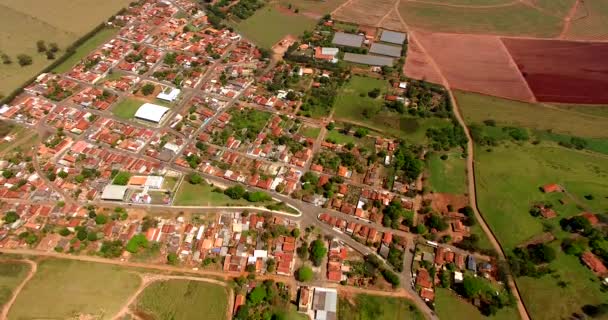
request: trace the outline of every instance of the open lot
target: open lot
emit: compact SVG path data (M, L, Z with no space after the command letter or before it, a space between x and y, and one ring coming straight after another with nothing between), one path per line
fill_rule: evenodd
M474 320L512 320L519 319L515 308L509 308L501 309L495 316L487 317L480 313L479 309L469 302L459 297L457 294L450 290L442 288L436 288L435 295L435 310L440 319L445 320L457 320L461 319Z
M127 5L130 1L126 0L91 1L87 0L50 0L46 1L30 0L0 0L0 50L12 58L13 64L0 64L0 94L8 94L41 71L53 61L47 59L45 55L37 52L35 43L39 40L43 40L47 43L57 43L61 50L58 54L63 54L64 49L96 26ZM33 64L22 68L17 62L16 56L23 53L29 55L33 58Z
M375 296L364 294L360 294L355 296L340 297L338 308L338 318L341 320L384 320L403 319L422 320L424 317L413 304L406 300L399 298Z
M530 144L518 145L509 142L503 146L492 148L491 152L484 151L487 148L477 147L476 154L476 178L479 208L492 229L504 247L509 250L538 234L543 232L543 220L530 216L529 211L532 204L539 201L551 201L557 203L558 198L567 197L561 193L547 194L540 192L539 187L549 183L557 183L563 186L575 199L567 198L567 205L556 205L554 209L560 217L576 215L585 210L577 207L577 203L584 205L585 209L598 212L605 209L608 204L606 193L608 189L608 163L606 156L563 148L552 144L544 142L536 146ZM582 197L588 194L596 195L594 200L589 201ZM559 229L558 218L550 220Z
M461 154L455 153L446 154L448 157L445 161L440 158L441 155L437 153L432 153L427 158L428 178L427 183L431 190L438 193L443 193L462 194L466 192L467 186L465 159L462 158Z
M464 90L524 101L533 101L534 97L527 84L499 38L492 36L486 36L420 32L415 32L414 36L426 50L448 81L451 87ZM406 60L406 72L409 64ZM417 76L409 72L408 76ZM420 60L417 55L412 58Z
M115 266L67 260L60 260L50 259L39 262L37 272L34 276L25 286L17 298L8 315L8 319L60 319L77 318L81 316L104 319L112 317L119 310L130 295L134 293L140 282L139 277L135 274Z
M244 199L235 200L227 196L221 192L213 192L215 187L207 184L197 184L199 185L192 184L186 181L183 181L175 195L174 205L189 206L244 206L253 205L253 204Z
M532 104L460 91L454 91L454 95L466 122L479 124L486 120L493 119L500 125L525 127L537 130L550 130L555 133L559 133L591 138L608 138L608 132L604 129L608 121L608 107L602 106L560 105L554 106L543 104Z
M11 297L14 289L24 280L30 268L26 263L6 261L0 261L0 307L7 303Z
M332 15L332 17L338 20L343 21L372 26L376 25L381 22L383 18L389 14L392 9L393 11L395 1L391 0L350 0L346 4L335 11Z
M282 6L287 7L291 4L293 8L298 8L301 13L311 16L316 15L320 17L331 12L338 7L348 0L322 0L324 1L316 0L280 0L279 2Z
M152 283L139 295L135 308L135 313L146 319L181 319L185 320L192 319L201 319L202 314L204 319L217 320L222 320L226 318L226 314L228 303L228 294L225 289L219 285L197 281L181 280L169 280Z
M132 119L139 108L141 106L146 102L144 101L132 98L126 98L112 108L112 113L118 117L125 119Z
M505 38L503 41L530 87L538 101L569 103L608 103L608 78L605 73L608 68L608 43L597 43L566 41L560 41L525 39L511 39Z
M608 40L608 2L604 1L580 1L573 16L569 27L563 35L565 39L604 40ZM544 0L548 2L552 0Z
M269 49L287 35L290 34L297 37L302 34L307 30L312 30L317 22L316 20L284 10L280 10L270 5L268 5L263 8L259 9L254 15L245 20L239 22L235 24L235 28L247 38L255 43L259 46L264 48Z

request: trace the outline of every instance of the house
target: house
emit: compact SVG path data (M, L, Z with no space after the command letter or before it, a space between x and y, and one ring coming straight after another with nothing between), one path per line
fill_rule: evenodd
M552 184L548 184L541 187L542 191L546 193L561 192L563 192L563 190L561 186L557 184L553 183Z
M422 288L432 288L432 281L429 273L426 269L422 268L418 272L416 279L416 285L421 287Z
M591 225L597 225L599 222L599 220L596 215L590 212L584 212L580 214L583 217L587 220L588 220Z
M581 259L586 266L590 269L597 274L602 275L608 273L608 269L606 267L599 258L592 253L588 251L587 251L581 255Z
M233 315L236 315L240 306L244 305L246 300L244 295L240 294L237 294L235 300L233 312Z
M475 258L471 255L468 255L467 257L466 264L466 268L471 271L476 272L477 272L477 266Z

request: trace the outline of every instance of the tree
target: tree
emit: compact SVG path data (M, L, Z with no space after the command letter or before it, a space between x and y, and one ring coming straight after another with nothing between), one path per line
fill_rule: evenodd
M330 131L334 129L335 127L335 123L333 122L329 122L331 123L327 124L326 129Z
M155 87L154 85L150 83L146 83L142 88L141 91L143 95L147 96L153 93L155 89Z
M31 65L33 62L33 60L31 56L24 54L19 54L17 57L17 58L19 65L23 67L24 66Z
M361 138L367 136L367 135L369 131L365 128L357 128L354 135L357 137Z
M179 260L177 254L175 253L169 253L167 256L167 263L171 265L177 265Z
M265 300L266 296L266 291L267 293L265 286L259 285L258 285L250 292L247 298L252 305L256 305L260 303Z
M203 178L197 173L193 173L188 176L188 181L192 184L200 184L203 180Z
M52 42L52 43L49 44L48 52L49 51L55 53L59 51L59 47L58 47L57 43Z
M311 281L314 277L314 273L312 269L308 266L303 266L297 270L296 278L298 281L305 282Z
M130 173L123 171L121 171L114 177L113 184L118 185L126 186L131 176Z
M129 241L126 246L126 250L132 253L136 253L138 252L140 248L144 248L148 247L148 241L144 234L137 234L132 237Z
M276 262L275 260L270 258L266 262L266 271L269 273L274 273L274 272L276 269Z
M122 254L123 250L123 245L122 241L118 240L114 240L116 241L104 241L100 249L100 253L103 257L110 258L114 258L118 257Z
M8 55L4 53L3 52L0 56L0 60L1 59L3 64L7 65L12 64L12 60L9 55Z
M97 225L103 225L107 223L108 221L108 216L104 214L99 214L95 217L95 221Z
M47 51L47 48L45 42L43 40L39 40L36 42L37 50L40 53Z
M62 228L59 232L60 235L64 237L65 237L71 234L71 233L68 229L64 227L65 228Z
M429 228L435 229L441 231L443 231L447 229L449 225L448 224L444 219L444 218L436 214L432 214L427 221L427 226L428 224Z
M231 187L224 190L224 194L228 196L232 199L240 199L244 196L246 192L244 188L242 186L238 185Z
M9 211L4 215L3 220L7 223L13 223L19 219L21 217L14 211Z
M371 98L376 98L380 95L381 91L379 88L374 88L374 89L368 92L368 96Z
M543 243L538 244L533 244L528 246L527 248L530 258L535 264L548 263L554 260L556 256L555 250L551 247Z
M51 51L46 51L46 56L48 60L54 60L55 58L55 53L54 53Z
M315 266L320 266L323 260L327 254L327 249L323 241L319 239L316 240L311 243L311 255L310 257L312 261Z

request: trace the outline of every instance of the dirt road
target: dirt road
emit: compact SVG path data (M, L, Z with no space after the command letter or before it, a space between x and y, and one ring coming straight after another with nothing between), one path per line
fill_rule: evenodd
M8 312L14 303L19 294L23 288L31 279L37 271L37 264L30 260L8 260L11 261L25 263L30 265L30 269L26 277L12 293L11 297L3 307L0 315L0 319L7 319Z

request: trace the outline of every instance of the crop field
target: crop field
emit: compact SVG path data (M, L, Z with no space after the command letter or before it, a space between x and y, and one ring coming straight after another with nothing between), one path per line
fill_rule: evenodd
M605 156L560 147L544 142L536 146L530 144L520 145L508 143L503 146L492 148L492 152L486 152L485 148L477 147L476 154L476 177L479 208L500 241L507 249L511 249L534 236L543 232L542 220L531 216L529 210L532 204L539 201L550 201L555 204L564 194L543 194L538 187L550 183L557 183L565 187L576 201L568 199L565 205L556 204L554 209L560 217L572 216L583 211L577 207L577 202L583 205L587 210L596 211L604 210L608 205L608 200L605 196L608 189L608 163ZM583 198L587 194L595 195L595 199L590 201ZM559 229L558 218L550 220Z
M599 40L604 40L608 39L608 2L604 1L581 1L577 7L576 12L569 27L564 34L566 39ZM544 0L548 2L552 0Z
M432 153L427 158L427 166L429 176L427 182L431 190L438 193L464 194L467 190L466 167L465 161L460 154L456 153L447 154L448 158L445 160L440 159L440 154Z
M81 0L49 0L45 1L31 0L0 0L0 51L10 56L13 62L9 64L0 64L0 94L6 95L40 72L45 67L53 61L47 59L44 53L37 53L36 44L37 40L43 40L47 43L57 43L61 50L59 54L63 54L63 49L88 32L124 7L128 5L129 0L111 0L103 1ZM30 66L20 67L15 57L19 54L27 54L33 58L33 62Z
M290 34L296 37L304 33L304 31L313 29L317 21L302 15L281 11L270 5L260 9L252 16L245 20L239 22L235 24L235 28L247 38L263 48L269 49L287 35Z
M394 8L395 1L389 0L350 0L346 4L335 11L332 15L333 18L337 20L371 26L379 24L384 18L388 16Z
M39 262L37 272L34 276L25 286L17 298L8 315L8 319L65 319L88 315L93 318L108 319L118 312L130 295L134 293L140 282L139 277L125 269L110 265L64 260L49 259Z
M0 261L0 307L7 303L11 297L14 289L24 280L30 268L26 263L4 261Z
M557 270L555 275L547 275L540 278L522 277L516 279L523 300L530 313L531 318L543 320L559 319L564 315L569 315L576 312L581 313L580 308L586 304L597 304L608 301L608 292L602 288L602 284L592 272L580 262L579 257L563 254L556 242L553 246L558 253L556 259L549 264L550 268ZM564 286L558 285L558 281L564 281L568 284Z
M193 320L202 318L212 320L222 320L226 318L226 313L228 306L228 294L225 288L219 285L197 281L181 280L169 280L153 283L144 290L138 298L135 309L136 314L141 316L145 319L174 319Z
M340 298L338 305L338 319L343 320L385 320L402 319L421 320L425 318L416 307L407 300L399 298L374 296L374 295L360 294L354 297Z
M608 80L604 71L608 68L608 44L583 42L524 39L503 39L504 43L537 99L544 102L575 103L608 103Z
M495 120L499 125L525 127L537 130L550 130L555 133L559 133L590 138L608 138L608 131L604 128L608 122L608 106L552 105L526 103L460 91L454 91L455 97L467 123L481 123L485 120Z
M474 320L512 320L519 319L517 312L515 308L505 308L500 310L496 315L489 317L482 315L478 309L474 305L458 296L457 294L450 290L442 288L436 288L435 294L435 310L440 319L445 320L457 320L461 319Z
M409 1L402 1L399 6L399 12L409 26L429 31L440 32L523 36L554 37L560 34L563 24L563 16L558 16L550 12L531 7L519 2L510 2L511 5L498 4L493 7L489 5L462 5L451 6L438 4ZM473 1L478 4L482 1Z

